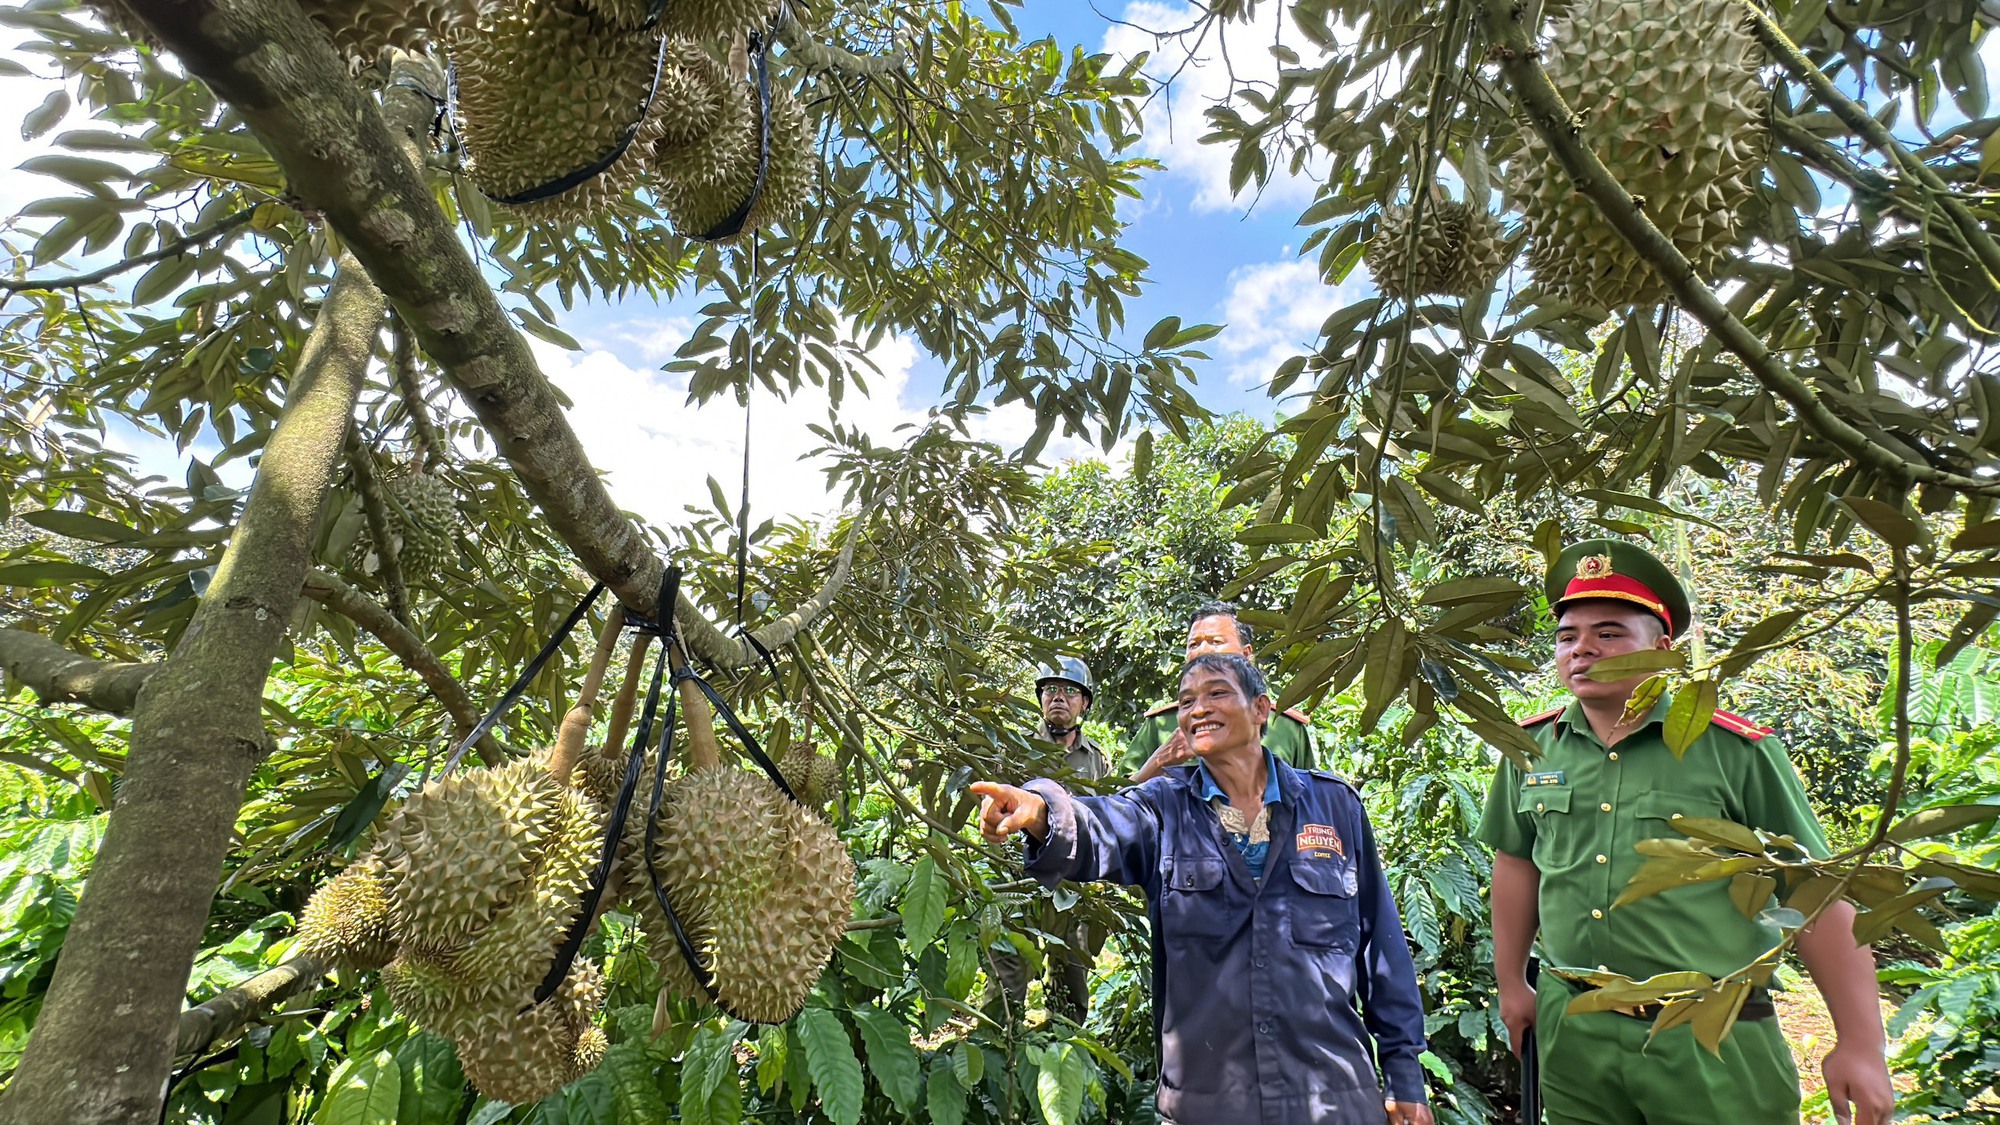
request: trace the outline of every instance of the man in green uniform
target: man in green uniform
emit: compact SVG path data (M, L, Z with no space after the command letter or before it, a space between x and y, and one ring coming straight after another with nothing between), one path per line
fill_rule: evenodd
M1685 1023L1650 1038L1653 1010L1564 1013L1581 986L1545 970L1536 988L1525 980L1529 948L1538 933L1550 967L1604 970L1636 979L1689 968L1718 978L1747 966L1779 942L1781 932L1750 918L1732 902L1728 879L1681 887L1613 908L1613 904L1644 859L1635 845L1649 838L1685 838L1670 825L1678 816L1719 818L1792 836L1818 857L1827 855L1825 839L1783 749L1766 728L1722 711L1679 760L1662 737L1669 698L1627 723L1625 705L1646 674L1603 684L1588 677L1593 664L1616 655L1668 647L1690 622L1687 596L1669 570L1643 549L1622 541L1598 538L1563 551L1548 575L1548 594L1558 615L1555 674L1575 698L1565 707L1524 721L1543 751L1530 772L1503 761L1491 787L1480 835L1496 849L1492 889L1494 945L1502 1014L1517 1047L1529 1026L1536 1030L1549 1125L1762 1125L1798 1121L1799 1091L1794 1063L1763 989L1752 994L1717 1057L1700 1046ZM1828 1004L1838 1039L1822 1068L1838 1121L1885 1125L1894 1113L1872 952L1852 940L1853 907L1840 902L1799 935L1796 948Z
M1178 727L1177 701L1169 700L1149 709L1129 738L1123 765L1133 784L1144 783L1169 768L1190 762L1194 757ZM1252 627L1237 620L1237 606L1227 601L1210 601L1197 608L1190 619L1184 659L1189 660L1204 653L1232 653L1254 660ZM1308 715L1294 707L1272 714L1263 742L1278 758L1298 769L1313 769L1315 754Z

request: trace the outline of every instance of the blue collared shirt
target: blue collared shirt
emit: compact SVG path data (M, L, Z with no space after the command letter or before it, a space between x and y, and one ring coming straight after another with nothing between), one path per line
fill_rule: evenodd
M1269 838L1254 841L1252 832L1232 832L1225 829L1226 833L1244 859L1254 879L1262 880L1270 847ZM1215 809L1217 799L1228 804L1228 798L1215 781L1204 760L1198 759L1195 768L1196 781L1201 799ZM1262 798L1263 812L1267 817L1271 806L1282 803L1282 794L1272 752L1266 747L1264 753L1267 770L1267 782ZM1242 810L1246 820L1254 822L1255 817L1246 810Z
M1160 1055L1159 1109L1165 1118L1183 1122L1254 1122L1258 1125L1330 1125L1380 1117L1384 1090L1399 1102L1425 1102L1423 1010L1410 952L1358 793L1337 776L1272 762L1279 800L1270 807L1270 838L1262 880L1252 877L1247 858L1226 839L1192 767L1177 767L1142 785L1103 797L1075 796L1046 778L1026 786L1048 801L1049 836L1027 846L1027 872L1051 887L1063 880L1114 882L1143 889L1151 922L1154 1012Z

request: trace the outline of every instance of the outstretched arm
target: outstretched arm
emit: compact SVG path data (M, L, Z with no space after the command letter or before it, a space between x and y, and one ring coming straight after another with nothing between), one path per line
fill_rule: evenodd
M1022 788L978 781L969 788L983 798L980 814L981 833L991 842L1002 842L1018 833L1028 836L1025 871L1050 887L1063 880L1083 882L1110 881L1157 891L1160 820L1157 810L1143 788L1101 797L1075 797L1055 781L1036 779Z
M1854 907L1845 901L1830 906L1811 927L1798 933L1797 949L1824 999L1835 1026L1836 1044L1826 1057L1822 1067L1832 1108L1839 1125L1888 1125L1894 1117L1894 1095L1886 1065L1886 1042L1880 1011L1880 994L1871 947L1856 945L1853 935Z

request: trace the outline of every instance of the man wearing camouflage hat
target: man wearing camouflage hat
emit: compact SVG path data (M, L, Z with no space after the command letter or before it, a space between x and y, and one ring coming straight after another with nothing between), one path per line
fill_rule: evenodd
M1797 1122L1800 1098L1795 1066L1765 989L1754 991L1716 1055L1701 1047L1686 1024L1652 1035L1654 1005L1568 1015L1566 1005L1590 986L1561 972L1594 969L1640 980L1665 972L1695 970L1719 978L1746 967L1779 943L1781 933L1732 901L1729 879L1684 886L1613 907L1645 857L1636 848L1640 840L1686 838L1671 826L1676 817L1717 818L1794 837L1815 857L1829 852L1797 774L1769 729L1721 710L1678 760L1665 743L1666 696L1628 722L1625 707L1647 672L1608 683L1590 679L1592 665L1614 656L1670 647L1691 620L1688 596L1668 568L1638 545L1600 538L1575 544L1560 554L1547 577L1548 598L1557 616L1555 671L1572 702L1523 721L1542 751L1530 771L1503 760L1491 787L1480 834L1496 851L1490 900L1502 1015L1517 1050L1530 1027L1538 1042L1542 1093L1550 1125L1701 1125ZM1832 1014L1838 1040L1822 1067L1837 1120L1886 1125L1894 1112L1872 951L1852 940L1853 907L1839 902L1797 937L1797 948ZM1538 933L1548 969L1533 987L1525 979L1529 950Z

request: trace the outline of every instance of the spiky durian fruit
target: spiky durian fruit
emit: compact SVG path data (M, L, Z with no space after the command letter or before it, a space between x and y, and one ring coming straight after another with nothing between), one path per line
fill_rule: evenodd
M358 859L316 892L303 910L298 931L298 946L303 951L350 968L371 969L385 965L395 953L395 937L390 917L393 906L383 866L372 854Z
M670 802L662 811L653 857L669 900L714 981L719 1000L733 1016L758 1022L781 1022L795 1012L818 979L852 912L854 866L833 830L786 797L762 775L728 766L700 769L673 783ZM649 890L634 895L666 988L685 995L704 996ZM647 888L642 871L634 887Z
M766 28L777 13L781 0L667 0L660 21L669 34L690 38L710 40L729 39L739 32L754 32ZM644 2L646 0L591 0L620 8Z
M385 513L400 572L408 583L424 582L455 556L459 521L454 495L447 484L435 476L419 472L396 477L383 486ZM382 566L378 550L366 528L355 544L352 562L363 574L376 574Z
M468 174L487 196L503 202L592 168L617 149L625 131L638 122L632 141L606 169L549 198L516 205L523 214L555 221L576 221L597 215L632 190L660 131L658 116L649 109L661 32L617 27L560 0L506 0L484 5L474 25L449 34L445 41L455 66L459 130L472 159Z
M1414 254L1409 243L1411 208L1386 207L1379 232L1365 246L1364 259L1379 289L1389 297L1411 297L1429 294L1468 297L1490 286L1507 264L1507 243L1496 219L1489 213L1460 201L1434 200L1425 203L1418 224Z
M731 106L705 144L691 146L661 160L662 200L669 218L683 234L702 237L735 213L756 187L761 139L759 116L744 85L731 84ZM745 233L799 212L812 193L814 157L811 133L802 104L787 90L773 89L768 165L763 184L738 233ZM738 102L748 107L747 116L734 108Z
M476 14L477 0L307 0L303 5L308 15L323 26L341 51L362 60L372 60L388 47L414 51L452 29L470 23Z
M603 1002L601 979L580 960L571 973L573 982L582 970L589 979L599 981L594 992L571 998L560 992L542 1004L508 1004L481 1011L464 1022L460 1033L453 1035L467 1079L486 1097L519 1105L539 1101L580 1077L602 1060L602 1032L576 1015L586 1003L591 1013Z
M730 78L724 64L698 41L670 36L666 43L663 62L655 94L656 115L661 129L654 150L654 167L662 167L679 158L683 151L710 138L725 124L725 115L732 112L739 118L748 118L750 105L741 85Z
M600 855L607 817L601 804L576 789L561 790L551 832L542 845L527 886L451 960L453 972L464 984L468 998L510 998L532 990L546 975L559 944L568 933Z
M451 1035L456 1025L455 1015L463 1008L460 985L436 954L418 949L405 951L382 970L381 981L388 994L392 1007L407 1020L445 1035Z
M839 768L833 760L817 751L810 743L801 742L793 745L779 763L780 771L803 803L814 808L821 808L837 795L839 786Z
M458 949L529 885L542 846L558 820L564 791L548 774L545 760L528 758L493 769L471 770L433 782L411 796L383 830L375 851L390 876L397 931L406 944L438 949Z
M1764 55L1748 28L1752 15L1731 0L1573 0L1553 26L1544 64L1566 103L1578 111L1577 134L1629 193L1643 200L1644 211L1703 274L1711 273L1738 242L1741 210L1755 192L1767 154L1765 115L1768 94L1759 77ZM1669 293L1659 276L1603 217L1532 132L1527 132L1513 186L1528 234L1528 261L1543 294L1581 306L1610 307L1655 304Z

